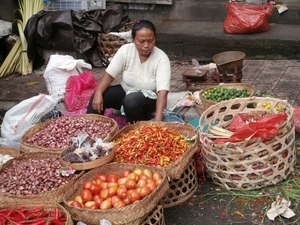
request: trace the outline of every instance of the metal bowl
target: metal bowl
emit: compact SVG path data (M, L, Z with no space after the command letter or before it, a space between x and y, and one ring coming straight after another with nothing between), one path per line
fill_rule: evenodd
M236 51L229 51L225 52L222 52L217 54L212 57L213 61L216 63L219 73L224 74L232 74L235 72L240 72L242 70L243 66L243 60L245 57L246 56L244 52ZM235 67L237 70L235 71Z

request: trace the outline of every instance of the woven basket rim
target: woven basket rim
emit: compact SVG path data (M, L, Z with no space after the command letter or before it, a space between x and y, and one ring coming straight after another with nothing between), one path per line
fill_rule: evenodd
M246 88L250 93L250 97L254 96L255 92L255 90L254 86L247 83L225 83L227 84L222 84L206 88L206 89L200 91L199 94L200 99L202 103L214 104L218 103L218 102L205 99L202 95L205 91L210 90L214 88L221 87L230 88L228 89L239 88L239 89Z

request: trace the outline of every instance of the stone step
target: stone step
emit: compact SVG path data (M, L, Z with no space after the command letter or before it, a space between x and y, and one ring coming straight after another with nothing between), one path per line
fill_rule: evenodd
M226 34L223 30L223 22L209 21L164 20L157 27L157 46L164 50L172 59L185 58L195 58L201 61L210 61L212 56L220 52L234 50L245 52L248 59L296 59L300 58L300 41L299 37L300 29L300 25L270 23L270 30L266 32L251 34Z

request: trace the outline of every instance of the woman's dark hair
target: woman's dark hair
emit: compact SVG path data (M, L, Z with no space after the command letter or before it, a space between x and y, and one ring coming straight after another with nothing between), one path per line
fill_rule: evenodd
M151 21L145 20L137 20L133 26L132 29L132 37L134 40L136 36L136 32L143 28L147 28L153 31L155 37L156 39L156 29L154 25Z

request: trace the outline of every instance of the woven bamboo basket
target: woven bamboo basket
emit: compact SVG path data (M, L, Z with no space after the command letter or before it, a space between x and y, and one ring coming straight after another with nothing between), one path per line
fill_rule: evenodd
M142 225L165 225L164 210L164 209L161 204L158 204L146 217L141 224Z
M254 96L255 92L255 88L251 85L246 83L232 83L228 84L222 84L217 86L213 86L200 91L199 94L200 101L198 104L196 101L196 107L198 111L198 114L201 116L204 111L212 105L216 104L217 102L205 99L202 95L204 92L212 89L218 87L222 87L230 89L236 88L237 90L241 90L244 88L246 88L250 93L250 97Z
M60 117L58 118L41 123L34 126L25 132L21 139L20 144L20 148L21 152L27 153L30 152L56 152L60 153L67 149L68 148L47 148L40 146L34 145L27 143L27 140L37 133L43 130L56 120L60 120ZM98 121L101 126L101 122L110 123L112 124L112 128L110 132L106 134L101 137L97 137L97 138L101 138L106 141L109 142L111 139L117 132L119 130L117 122L113 119L108 117L96 114L81 114L77 115L71 115L66 117L75 118L82 118L96 121L97 123Z
M98 36L98 42L100 53L100 57L104 66L108 66L110 61L108 60L111 58L112 58L122 45L126 44L128 42L125 40L124 39L112 34L107 34L99 33Z
M187 166L186 168L179 179L174 179L169 181L169 183L170 189L162 199L161 202L163 208L168 208L174 206L175 206L184 202L191 198L196 191L198 187L198 182L197 177L195 160L192 158L190 162Z
M109 163L91 170L81 177L65 194L63 198L65 208L68 210L71 215L73 220L81 221L90 225L98 225L101 219L105 219L109 221L113 224L139 224L144 221L146 216L158 205L161 199L169 189L169 186L166 174L163 170L154 167L143 165L139 165L123 163ZM160 185L150 194L138 202L119 209L99 210L92 210L81 208L77 208L72 206L68 204L68 201L73 200L75 196L80 195L84 182L95 179L98 174L108 174L113 172L117 174L121 174L124 170L128 169L132 171L138 168L144 169L147 168L154 172L158 172L162 174L163 179Z
M20 155L19 150L18 150L14 148L12 148L0 147L0 154L5 155L9 155L13 157L16 157Z
M249 98L237 99L221 102L211 106L204 112L200 118L199 123L200 128L199 133L199 137L203 147L203 155L205 164L208 172L216 184L220 185L233 190L247 190L258 189L275 184L287 178L293 172L296 158L295 145L295 136L293 116L293 108L287 101L274 98L251 97ZM233 116L239 113L251 113L264 110L270 114L278 114L278 108L284 109L287 115L287 121L279 127L279 135L272 138L264 139L260 138L250 139L241 142L221 144L215 144L209 136L209 130L211 126L217 126L226 128ZM267 102L271 104L271 109L264 109L263 104Z
M4 193L0 192L0 197L1 201L5 202L8 204L20 203L33 202L47 202L50 200L53 202L62 202L63 196L64 193L72 187L75 182L80 176L84 174L84 172L79 172L81 173L75 173L68 183L60 187L50 191L43 192L39 194L35 195L17 195L8 193ZM43 152L34 152L30 153L25 153L20 155L12 160L9 161L2 166L0 172L1 173L7 168L11 167L13 162L13 160L18 160L18 161L30 159L37 159L54 158L59 159L59 153Z
M193 137L198 135L198 133L194 127L188 124L184 124L175 122L162 122L140 121L136 122L138 123L128 125L124 127L116 133L116 135L111 139L115 141L120 138L124 135L132 130L134 130L146 125L152 124L154 123L160 126L163 126L168 128L177 130L181 135L188 137ZM189 163L191 159L196 152L198 148L199 142L197 137L196 140L191 147L189 151L185 152L183 156L175 162L172 163L162 168L170 179L180 179L181 175L184 171Z
M64 223L64 225L72 225L74 224L68 211L61 205L57 203L45 202L28 202L20 203L13 202L15 203L9 202L3 202L1 201L0 205L0 209L17 209L21 207L25 207L27 209L36 209L42 207L43 209L44 210L52 212L55 208L56 208L60 209L59 210L60 215L61 213L65 214L66 219L67 219Z

